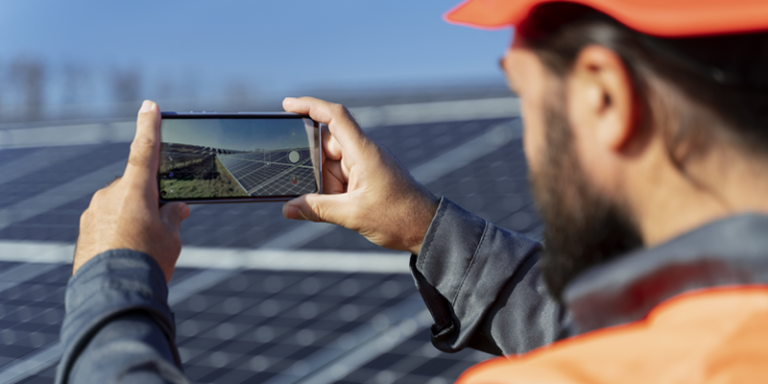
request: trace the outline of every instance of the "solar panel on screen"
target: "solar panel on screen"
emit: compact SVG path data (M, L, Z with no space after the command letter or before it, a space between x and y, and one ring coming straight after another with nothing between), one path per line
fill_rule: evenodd
M282 196L300 194L312 189L315 185L314 174L314 168L311 161L309 148L299 148L268 151L257 151L249 153L218 155L218 158L244 190L251 196Z
M176 201L210 203L214 202L271 201L280 201L321 190L321 179L319 169L321 161L320 134L319 124L305 116L285 113L186 113L164 112L161 130L161 154L158 175L159 194L163 202Z

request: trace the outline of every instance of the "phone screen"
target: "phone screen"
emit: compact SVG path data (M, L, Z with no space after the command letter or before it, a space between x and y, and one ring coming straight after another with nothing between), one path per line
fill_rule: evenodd
M163 113L158 181L160 200L167 201L205 202L284 200L321 190L321 174L320 131L318 123L305 116L279 113L269 114L195 114Z

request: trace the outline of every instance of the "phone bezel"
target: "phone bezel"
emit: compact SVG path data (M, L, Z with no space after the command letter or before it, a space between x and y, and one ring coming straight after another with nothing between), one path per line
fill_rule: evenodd
M201 112L179 112L165 111L161 113L162 119L251 119L256 118L265 119L284 119L288 118L293 119L299 118L312 120L318 130L318 164L319 170L317 179L318 183L318 189L317 194L321 194L323 186L323 150L322 139L323 129L322 124L312 119L307 115L285 112L209 112L205 111ZM289 201L301 195L286 195L288 196L248 197L229 197L198 199L174 199L170 200L159 198L160 203L181 202L189 204L232 203L259 202L278 202ZM158 169L157 181L158 196L160 192L160 178Z

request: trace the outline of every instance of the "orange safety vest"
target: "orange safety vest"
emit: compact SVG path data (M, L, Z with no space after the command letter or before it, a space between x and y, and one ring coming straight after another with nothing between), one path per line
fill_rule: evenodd
M656 306L645 319L630 324L602 329L564 340L517 357L491 359L470 368L458 379L457 384L561 384L570 383L608 384L747 383L768 383L768 286L740 286L707 289L679 295Z

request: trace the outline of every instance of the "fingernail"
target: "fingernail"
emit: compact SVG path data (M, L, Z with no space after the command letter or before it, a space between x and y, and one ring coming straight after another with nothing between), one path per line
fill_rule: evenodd
M283 214L285 218L292 219L296 217L297 215L297 211L298 211L297 207L286 204L286 205L283 206Z
M292 102L296 100L296 98L292 97L285 97L284 100L284 102Z
M141 107L140 112L147 112L153 109L153 103L149 100L144 100Z

